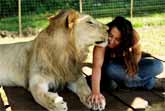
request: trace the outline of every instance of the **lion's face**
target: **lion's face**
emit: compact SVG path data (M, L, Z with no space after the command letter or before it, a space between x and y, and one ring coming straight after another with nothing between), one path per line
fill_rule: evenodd
M75 31L76 42L78 42L78 44L83 45L84 45L84 44L88 46L93 44L97 42L104 41L108 38L107 27L96 20L90 16L88 15L80 15L78 19L76 21L74 29L75 28L74 32Z
M62 38L62 36L66 39L69 39L75 43L77 47L82 48L86 47L87 46L91 45L97 42L104 41L108 39L108 34L107 32L108 28L106 25L102 24L90 16L86 14L81 14L78 12L74 10L69 10L65 11L62 11L58 14L57 15L50 18L51 24L50 22L50 26L53 26L48 29L52 32L56 32L55 31L61 34L62 31L64 35L63 35L57 36L61 38ZM71 39L70 37L68 38L67 35L71 35Z

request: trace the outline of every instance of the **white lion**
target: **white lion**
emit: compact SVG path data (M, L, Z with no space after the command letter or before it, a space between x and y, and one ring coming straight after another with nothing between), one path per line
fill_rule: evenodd
M50 22L47 28L41 31L39 35L34 40L26 42L20 43L6 44L0 45L0 85L7 86L20 86L25 88L29 90L37 103L38 103L50 111L64 111L68 110L66 102L63 101L63 98L58 95L57 90L58 88L62 88L65 84L71 90L78 95L82 103L88 107L93 109L100 110L104 109L105 105L104 101L100 106L96 106L87 101L88 96L92 93L86 82L86 79L82 75L81 70L83 61L86 59L88 51L88 47L96 42L106 40L108 35L106 26L98 22L89 15L81 14L74 10L69 10L67 11L61 11L55 16L50 17L49 20ZM50 89L53 90L55 91L51 93Z

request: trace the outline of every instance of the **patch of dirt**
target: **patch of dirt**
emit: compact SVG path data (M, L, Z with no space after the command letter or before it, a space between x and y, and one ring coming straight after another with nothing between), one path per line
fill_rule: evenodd
M36 36L40 31L41 30L34 29L30 27L29 27L24 30L23 31L21 37L27 37ZM3 31L0 30L0 38L7 38L5 37L14 38L19 37L19 33L18 32L10 31L5 31L7 30Z
M137 31L141 33L144 32L148 32L146 31L150 32L154 30L160 30L165 29L165 26L149 26L151 27L147 26L142 28L137 28Z

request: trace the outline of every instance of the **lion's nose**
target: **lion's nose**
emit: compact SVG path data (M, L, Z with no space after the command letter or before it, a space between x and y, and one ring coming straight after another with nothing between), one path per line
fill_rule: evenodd
M100 25L104 31L105 30L108 31L109 29L110 28L106 25L101 23Z
M108 32L109 28L108 25L107 27L106 25L105 28Z
M103 25L104 30L108 31L109 29L110 28L106 25Z

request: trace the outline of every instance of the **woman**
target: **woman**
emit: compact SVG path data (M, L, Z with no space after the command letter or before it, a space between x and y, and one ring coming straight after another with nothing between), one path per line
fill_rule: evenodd
M142 58L142 53L140 49L139 39L139 35L138 34L133 28L131 22L122 17L118 16L111 22L107 24L109 28L108 32L109 34L108 41L109 42L100 44L94 47L93 56L92 80L92 94L88 99L95 103L99 103L100 101L105 99L103 95L101 94L100 89L100 84L102 83L104 88L108 89L115 88L119 85L120 86L125 86L130 88L135 87L142 87L146 89L151 89L155 86L156 82L155 80L155 76L161 73L163 69L163 66L161 62L155 59L151 58ZM111 86L108 85L110 84Z

